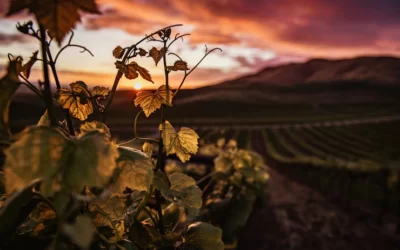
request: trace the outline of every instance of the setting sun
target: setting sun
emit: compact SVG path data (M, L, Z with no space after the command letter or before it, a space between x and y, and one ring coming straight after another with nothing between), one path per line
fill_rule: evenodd
M134 85L134 89L137 90L141 90L142 88L142 83L138 82L137 81Z

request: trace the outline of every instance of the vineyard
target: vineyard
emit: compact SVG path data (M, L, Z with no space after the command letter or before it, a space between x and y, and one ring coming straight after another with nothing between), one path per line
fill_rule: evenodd
M302 185L292 191L299 192L303 189L315 196L313 189L321 193L329 200L345 211L343 217L357 218L373 228L377 228L388 223L393 226L390 234L400 229L399 224L400 200L400 188L398 182L400 157L400 149L397 145L400 138L398 130L400 123L397 119L377 119L360 122L352 122L346 121L325 123L321 122L298 124L265 125L252 128L228 128L204 126L196 128L201 138L201 147L198 156L216 156L214 148L208 146L221 138L237 141L238 147L253 150L265 156L272 176L270 183L279 178L285 179L292 184L298 182ZM288 239L279 246L276 237L285 238L297 229L290 228L284 235L265 229L256 218L252 226L265 233L269 232L269 238L265 235L258 235L265 245L273 249L282 249L292 247L296 249L303 249ZM360 244L361 249L377 249L373 242L382 240L370 235L371 239L360 238L353 240L368 242L367 246ZM251 233L244 233L243 246L245 250L248 243L253 245L256 249L261 249L262 242L250 243L247 238L252 238ZM361 230L352 228L343 229L350 226L338 225L329 218L324 218L324 224L332 223L339 230ZM325 239L325 244L332 244L332 249L336 249L334 241L341 237L330 235L331 240ZM301 232L303 244L312 244L306 240L305 232ZM262 210L274 213L268 205L268 198L264 201L267 207ZM314 242L315 246L323 248L324 243ZM266 192L270 193L273 184L269 184ZM282 224L282 222L272 222L268 218L266 223ZM325 209L322 213L333 213ZM253 232L252 228L248 225L248 231ZM257 211L260 217L266 217ZM309 227L315 230L315 224ZM342 232L338 233L331 234L347 234ZM351 235L355 232L346 232ZM308 241L316 241L314 238Z
M237 140L239 147L255 150L264 155L271 161L279 164L279 168L283 168L295 175L307 178L310 184L317 185L323 190L332 192L353 200L367 201L377 206L384 205L386 201L390 204L387 208L395 214L400 208L398 199L400 190L392 190L396 187L400 164L400 150L398 143L400 136L398 129L400 122L395 120L394 121L375 123L353 124L344 123L337 125L333 123L298 124L275 126L271 128L247 129L199 129L205 143L215 141L220 137Z

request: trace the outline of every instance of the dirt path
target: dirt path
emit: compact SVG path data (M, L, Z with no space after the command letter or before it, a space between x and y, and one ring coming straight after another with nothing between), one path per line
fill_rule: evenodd
M350 216L336 205L332 203L318 192L307 186L291 180L274 169L269 169L271 177L267 191L267 201L262 208L255 210L249 220L247 228L239 237L239 250L249 249L254 250L268 249L286 250L290 249L303 250L382 250L396 250L400 249L400 240L386 235L379 231L368 226L362 221L358 221ZM261 153L265 152L262 143L256 138L261 138L257 133L253 133L253 140L254 148Z

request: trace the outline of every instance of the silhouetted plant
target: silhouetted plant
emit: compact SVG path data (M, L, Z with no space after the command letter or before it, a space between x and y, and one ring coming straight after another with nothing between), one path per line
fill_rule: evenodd
M192 223L179 232L175 231L177 222L165 221L164 214L174 205L184 207L189 214L197 214L202 206L202 192L193 178L179 172L168 176L164 172L164 155L176 154L183 163L198 151L198 135L194 130L184 127L177 132L161 111L159 138L142 138L137 136L136 127L139 115L143 112L147 118L156 110L171 107L174 99L187 78L206 56L217 49L207 50L203 58L191 69L181 57L170 51L171 45L188 34L177 34L171 39L172 29L180 25L174 25L157 30L129 47L118 46L113 50L117 72L112 88L96 86L91 89L82 81L72 82L67 89L62 87L57 72L56 66L62 52L69 47L76 47L94 56L87 48L72 43L74 34L71 30L80 18L78 11L100 14L94 0L67 0L63 1L43 0L33 1L11 0L8 16L26 9L35 16L38 30L32 21L16 25L19 31L38 40L41 46L26 63L22 65L22 57L9 55L10 60L7 73L0 81L0 107L2 114L0 122L1 138L5 156L4 175L5 199L0 211L0 233L3 246L14 246L19 239L26 243L35 238L50 244L50 249L82 248L103 248L107 245L113 245L121 249L224 249L220 229L204 222ZM142 151L114 143L111 138L111 132L105 124L107 111L111 105L120 80L124 76L129 79L141 78L154 83L149 71L139 65L137 59L146 55L154 60L156 67L162 59L165 76L165 84L160 86L157 91L142 91L137 94L134 104L143 110L136 115L134 127L135 140L144 141ZM9 105L12 97L22 83L44 101L47 110L36 125L27 127L19 135L13 135L9 128ZM43 81L36 85L29 80L31 68L39 60L43 65ZM177 70L184 73L182 81L176 91L169 86L169 75ZM50 47L54 39L60 47L68 32L71 37L53 58ZM162 47L147 51L139 46L144 42L162 43ZM50 84L50 72L55 80L57 92L52 94ZM166 62L168 54L178 58L171 66ZM100 120L86 121L94 113L99 113ZM77 119L80 123L79 129L74 128L72 119ZM57 117L57 109L64 110L63 118ZM156 149L156 159L151 158Z

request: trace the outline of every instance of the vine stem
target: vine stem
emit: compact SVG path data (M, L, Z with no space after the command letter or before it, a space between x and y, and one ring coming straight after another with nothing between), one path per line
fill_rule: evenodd
M50 84L48 66L46 53L47 49L46 34L45 27L44 29L43 25L39 24L40 29L41 49L43 60L43 64L44 86L44 100L47 108L51 126L56 127L57 125L56 120L53 113L53 102Z
M113 85L106 103L104 111L101 120L104 124L106 120L106 113L111 104L118 85L121 78L123 74L119 69L115 77ZM129 57L129 55L132 51L132 50L136 49L139 44L146 40L150 37L156 34L160 31L169 28L180 26L182 26L182 24L174 24L176 25L171 25L158 30L145 37L135 44L131 45L127 50L122 60L124 64Z
M147 141L152 141L158 143L159 143L159 140L152 138L146 138L138 137L137 134L137 125L138 117L139 117L142 112L143 114L143 110L142 110L138 112L135 117L134 122L134 139L142 140Z
M48 44L46 42L46 51L49 58L50 63L49 63L56 83L57 89L58 90L62 89L61 88L61 85L59 80L56 68L56 64L55 59L54 61ZM66 119L69 132L73 137L75 134L71 117L69 111L70 110L67 110L63 109L64 114Z
M207 52L207 50L206 49L206 53L200 61L188 72L185 71L185 74L179 86L175 92L174 91L173 97L175 97L183 85L187 77L188 76L192 73L205 58L211 53L216 50L220 50L221 52L223 51L219 48L215 48ZM172 54L177 55L173 53L169 53ZM179 55L178 58L180 58Z

